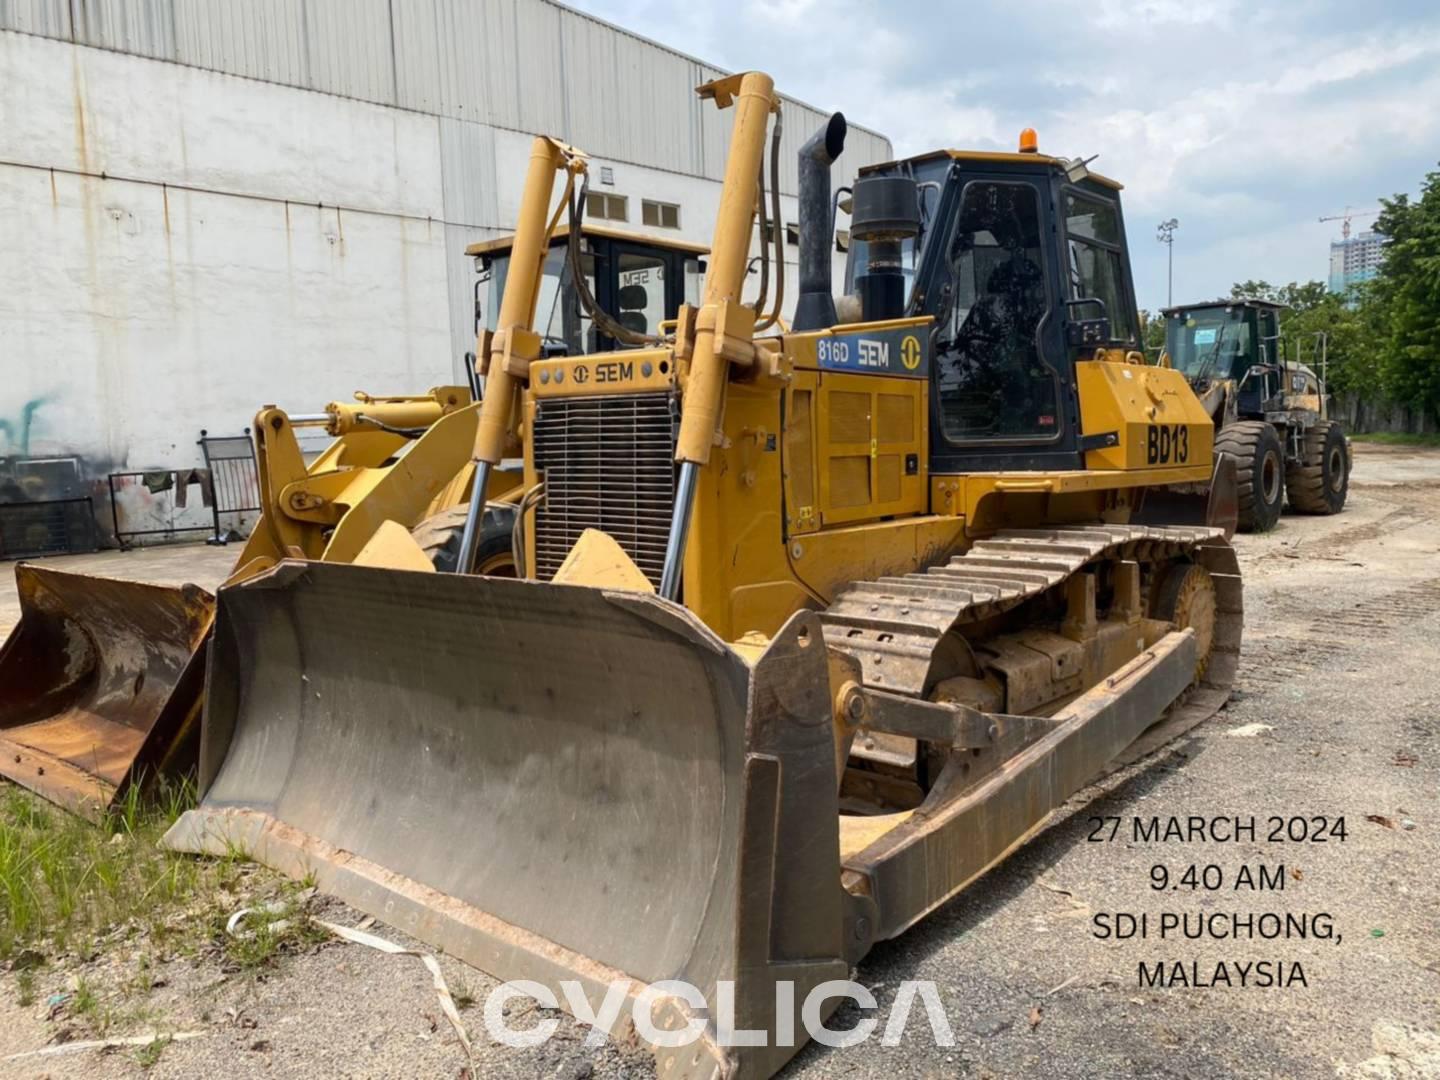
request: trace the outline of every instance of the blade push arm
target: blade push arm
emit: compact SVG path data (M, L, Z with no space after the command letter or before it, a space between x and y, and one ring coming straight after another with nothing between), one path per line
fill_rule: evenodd
M568 203L568 189L575 175L585 172L585 155L553 139L538 136L533 143L513 246L510 272L506 279L495 332L482 331L477 344L477 364L487 380L475 441L475 477L456 572L469 573L474 565L490 471L503 457L504 447L518 411L516 402L528 378L529 363L540 357L541 339L532 328L549 243L560 213L548 217L556 172L567 172L567 193L560 206Z
M756 209L756 178L761 166L770 114L779 108L770 76L750 71L701 86L699 95L713 99L721 109L735 103L736 112L702 304L698 311L683 308L676 337L677 358L688 363L676 456L681 468L660 590L667 599L676 599L699 468L709 462L731 363L753 364L755 312L740 303Z

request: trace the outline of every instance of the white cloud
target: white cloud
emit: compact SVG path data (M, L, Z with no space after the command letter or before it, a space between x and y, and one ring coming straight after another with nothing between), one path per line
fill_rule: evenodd
M758 67L773 73L780 89L889 135L899 156L944 146L1010 148L1022 126L1038 128L1042 149L1067 156L1101 154L1095 168L1122 181L1142 307L1164 302L1163 253L1151 239L1154 220L1177 216L1176 280L1203 294L1225 292L1233 280L1324 278L1332 228L1317 223L1319 215L1414 187L1440 154L1440 8L1423 0L1361 5L1344 0L1306 0L1258 5L1232 0L1104 0L1089 6L1043 0L911 0L745 0L739 7L721 0L573 0L578 6L732 69Z

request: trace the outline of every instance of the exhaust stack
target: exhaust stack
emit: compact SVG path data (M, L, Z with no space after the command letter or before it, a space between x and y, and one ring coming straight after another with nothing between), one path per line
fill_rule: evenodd
M830 167L843 151L848 125L842 113L837 112L801 148L798 155L799 194L799 265L800 287L792 328L797 331L823 329L836 325L837 317L832 291L832 261L833 227Z

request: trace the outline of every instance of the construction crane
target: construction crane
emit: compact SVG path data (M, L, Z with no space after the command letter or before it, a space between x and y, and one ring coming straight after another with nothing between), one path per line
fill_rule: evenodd
M1343 221L1342 230L1342 239L1349 240L1351 233L1351 222L1353 218L1378 216L1382 212L1380 208L1368 210L1354 210L1347 205L1343 213L1323 216L1318 219L1321 224L1338 220Z

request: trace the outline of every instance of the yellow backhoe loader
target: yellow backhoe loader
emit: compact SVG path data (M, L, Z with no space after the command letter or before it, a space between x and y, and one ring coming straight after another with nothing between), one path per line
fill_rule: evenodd
M318 554L279 535L268 566L220 589L201 736L200 801L166 837L180 851L249 852L500 978L571 984L619 1036L632 1016L599 1009L611 984L654 1006L660 1030L697 1039L652 1038L662 1077L769 1076L807 1039L805 1001L1001 861L1085 783L1208 717L1226 701L1240 650L1242 587L1227 531L1234 519L1234 463L1212 455L1212 425L1181 373L1143 363L1117 184L1023 141L1019 154L940 151L863 170L852 191L850 289L837 307L829 283L831 163L842 151L845 126L838 114L801 149L801 292L793 328L778 334L771 298L741 302L757 207L772 223L779 99L768 76L751 71L699 88L735 118L702 298L681 308L674 330L621 354L548 356L534 324L539 263L556 163L533 160L502 309L476 348L487 377L472 450L481 491L519 443L524 478L515 503L517 578L477 575L481 503L473 500L453 573L437 573L407 529L359 527L344 559ZM1146 504L1148 491L1179 483L1208 486L1208 524L1168 525Z

